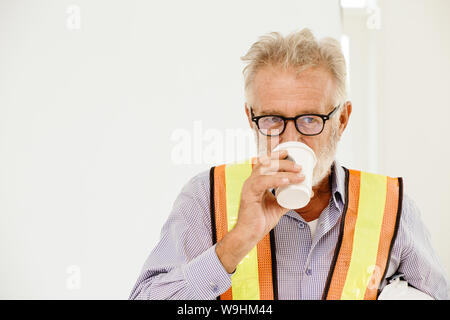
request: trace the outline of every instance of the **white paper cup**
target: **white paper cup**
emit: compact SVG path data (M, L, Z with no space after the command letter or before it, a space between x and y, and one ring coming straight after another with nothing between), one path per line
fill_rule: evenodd
M283 207L289 209L297 209L305 207L309 203L312 193L312 185L313 171L317 161L314 151L304 143L292 141L290 141L278 145L273 151L287 150L289 159L302 166L301 173L305 175L305 179L302 183L296 184L292 184L280 187L275 190L275 194L278 204Z

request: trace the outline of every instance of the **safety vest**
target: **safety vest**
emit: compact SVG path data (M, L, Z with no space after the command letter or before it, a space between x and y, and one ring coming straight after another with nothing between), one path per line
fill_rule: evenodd
M334 300L345 299L356 300L369 299L376 300L379 294L379 287L387 272L390 256L397 232L401 213L402 193L402 178L394 178L345 168L345 206L342 214L338 239L322 298ZM238 265L231 279L231 287L217 299L225 300L269 300L278 299L276 256L274 230L272 229L247 255ZM211 198L211 215L213 243L220 241L236 224L238 215L242 185L250 175L252 170L252 160L241 163L228 164L212 167L210 172Z

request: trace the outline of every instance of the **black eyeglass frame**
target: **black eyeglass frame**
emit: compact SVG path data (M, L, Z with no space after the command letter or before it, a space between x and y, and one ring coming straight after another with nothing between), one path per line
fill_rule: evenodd
M287 121L293 120L296 128L299 133L306 136L315 136L321 134L323 131L327 120L329 120L336 112L339 109L340 105L337 105L331 112L326 115L322 114L317 114L311 113L298 115L294 117L286 117L279 115L267 115L255 116L253 112L252 106L250 106L251 118L252 121L255 122L258 129L263 135L272 137L282 135L286 128ZM317 116L321 118L323 122L322 128L319 133L313 134L305 134L298 128L297 123L297 119L306 116ZM284 123L283 129L280 133L276 134L266 134L260 129L259 124L259 119L264 117L278 117L282 119Z

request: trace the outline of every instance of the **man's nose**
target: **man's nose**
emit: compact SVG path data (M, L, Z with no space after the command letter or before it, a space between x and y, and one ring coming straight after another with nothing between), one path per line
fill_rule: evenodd
M282 143L283 142L290 141L298 141L301 136L301 135L296 129L294 121L290 120L289 120L286 122L286 126L285 130L281 136Z

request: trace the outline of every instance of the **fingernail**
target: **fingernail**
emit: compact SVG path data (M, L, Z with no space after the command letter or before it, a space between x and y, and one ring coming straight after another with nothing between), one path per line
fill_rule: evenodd
M294 168L299 169L303 168L301 166L301 165L298 164L294 164Z

